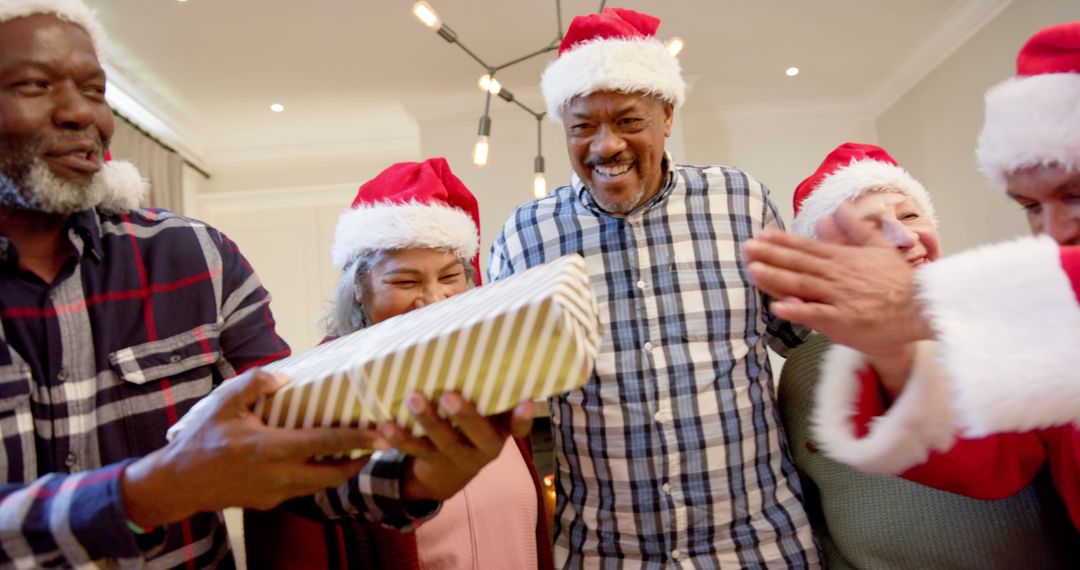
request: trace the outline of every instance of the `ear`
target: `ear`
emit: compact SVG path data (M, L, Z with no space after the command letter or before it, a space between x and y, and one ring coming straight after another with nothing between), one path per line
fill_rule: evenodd
M667 101L663 102L664 114L664 137L670 137L674 110L673 104Z

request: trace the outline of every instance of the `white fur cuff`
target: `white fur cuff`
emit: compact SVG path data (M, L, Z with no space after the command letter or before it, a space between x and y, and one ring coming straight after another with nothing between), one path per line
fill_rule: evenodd
M1080 168L1080 73L1060 73L1010 79L990 89L985 96L986 116L984 126L978 138L977 155L981 169L999 189L1005 190L1005 178L1007 174L1023 167L1055 163L1070 169Z
M336 227L335 240L331 250L333 265L341 270L362 251L383 250L396 250L415 247L447 249L465 261L473 259L479 249L479 231L471 217L459 209L446 206L412 202L407 204L383 203L351 209L342 214Z
M979 437L1001 432L1022 431L1080 421L1080 375L1075 364L1080 343L1080 307L1070 281L1061 266L1059 246L1048 237L1024 238L1002 244L980 248L930 264L917 272L921 300L941 343L942 361L951 382L958 422L967 437Z
M685 99L685 84L678 59L667 50L662 43L652 38L635 39L599 39L580 44L548 64L541 78L541 86L549 118L558 123L563 123L562 107L574 97L600 91L611 91L654 95L679 107Z
M883 474L897 474L926 461L931 451L944 451L951 447L955 439L956 428L949 400L949 386L937 358L937 342L924 341L916 344L916 354L911 375L901 395L884 416L872 419L867 435L860 438L855 435L851 419L855 412L860 393L860 383L856 373L868 364L864 355L847 347L836 345L829 350L822 365L821 380L817 389L813 423L815 437L822 451L831 458L868 472Z

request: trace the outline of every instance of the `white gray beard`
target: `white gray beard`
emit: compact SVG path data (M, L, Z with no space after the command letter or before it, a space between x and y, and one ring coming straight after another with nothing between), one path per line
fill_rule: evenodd
M628 214L639 204L646 192L645 184L643 183L640 187L638 192L632 196L624 200L615 202L608 202L601 198L597 193L592 193L591 188L587 188L595 201L604 211L617 216L622 216Z
M81 184L65 180L55 175L44 160L37 156L21 180L6 179L0 186L0 205L42 213L68 215L93 208L100 204L106 195L106 185L100 171L93 176L89 182Z

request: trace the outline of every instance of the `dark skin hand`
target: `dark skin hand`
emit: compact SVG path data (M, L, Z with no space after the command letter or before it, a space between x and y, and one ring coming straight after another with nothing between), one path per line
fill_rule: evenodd
M260 396L271 393L285 382L279 377L255 369L223 383L198 418L173 441L164 447L128 466L122 480L125 510L130 520L143 527L154 527L181 520L199 512L215 511L234 506L267 509L293 497L309 495L342 484L359 471L367 461L314 462L311 458L346 453L354 449L386 447L375 430L348 428L281 429L268 427L250 411Z
M440 399L440 405L447 419L441 419L436 407L419 394L410 395L406 402L417 421L428 434L420 438L414 437L396 424L387 424L380 427L380 431L390 445L413 457L408 476L402 490L403 498L410 500L425 499L446 500L458 492L486 465L499 456L508 437L525 437L531 430L533 411L532 401L522 402L511 411L488 418L481 416L473 406L456 393L445 393Z

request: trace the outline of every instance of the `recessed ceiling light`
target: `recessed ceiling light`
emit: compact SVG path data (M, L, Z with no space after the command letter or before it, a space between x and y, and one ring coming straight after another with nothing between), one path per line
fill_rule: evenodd
M283 105L278 103L275 103L270 106L270 108L273 112L280 113L284 111L284 107Z
M792 77L793 77L799 74L800 72L799 68L795 67L788 67L785 72L787 76Z

